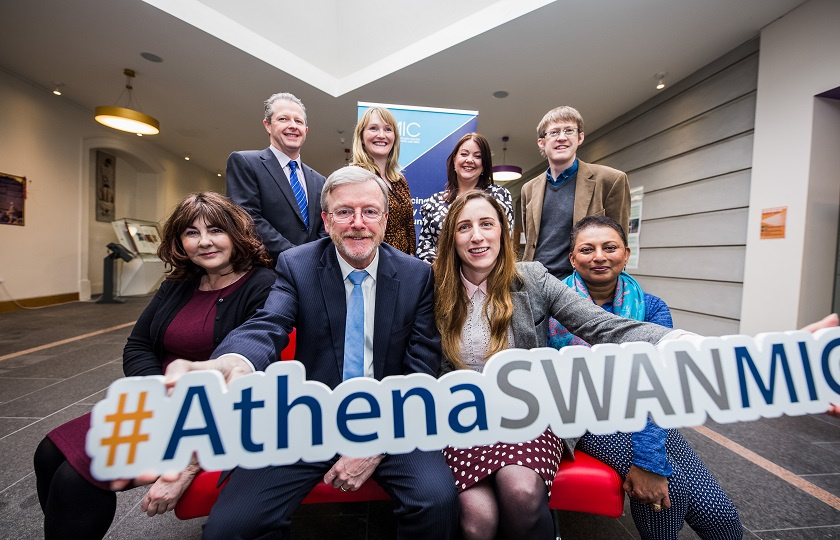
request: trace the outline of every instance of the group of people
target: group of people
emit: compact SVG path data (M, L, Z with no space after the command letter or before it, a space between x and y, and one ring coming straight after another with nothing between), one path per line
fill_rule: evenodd
M423 223L416 249L410 188L398 168L399 140L395 119L386 108L370 108L359 121L353 138L353 163L325 178L299 160L308 129L305 106L292 94L274 94L265 103L264 125L271 143L265 150L234 152L227 162L227 196L204 192L187 196L166 221L159 256L168 265L169 275L136 324L124 349L125 375L165 375L169 385L191 370L217 370L229 381L275 362L296 329L296 359L305 365L307 378L334 388L347 379L421 373L436 376L458 368L481 371L487 358L504 349L646 341L654 344L686 334L673 329L667 304L644 291L624 270L628 256L629 185L623 172L579 161L575 154L584 137L581 115L568 106L551 110L538 126L538 145L550 164L546 172L522 188L522 216L526 235L525 262L517 262L512 239L513 210L510 192L494 184L488 140L475 132L462 137L450 154L445 188L422 207ZM546 500L560 460L580 449L611 465L624 478L635 523L644 539L672 539L686 521L704 539L741 539L743 531L734 505L677 430L661 429L650 420L642 432L583 436L579 441L561 440L548 429L533 441L353 458L338 455L327 461L231 471L203 530L206 538L286 538L295 508L319 481L343 491L358 489L373 477L395 501L399 538L552 538L553 526ZM84 444L89 414L51 431L35 454L38 495L44 513L46 538L104 537L115 514L114 489L130 489L143 480L106 485L91 478ZM142 509L151 516L171 510L200 468L193 462L176 478L158 477L141 501ZM518 459L521 450L538 459Z

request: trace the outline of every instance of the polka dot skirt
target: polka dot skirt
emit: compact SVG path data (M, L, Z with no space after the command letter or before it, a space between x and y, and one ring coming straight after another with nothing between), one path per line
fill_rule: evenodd
M549 494L554 477L558 468L563 449L563 441L547 429L542 435L532 441L521 443L501 443L465 448L446 447L443 451L446 460L454 476L456 487L460 493L496 472L499 468L509 465L518 465L527 467L533 470L543 478Z

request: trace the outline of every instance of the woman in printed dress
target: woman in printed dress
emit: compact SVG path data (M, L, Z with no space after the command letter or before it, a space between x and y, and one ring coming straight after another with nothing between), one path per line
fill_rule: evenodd
M422 221L417 250L417 257L432 264L436 257L438 240L442 226L451 204L459 194L475 188L488 192L502 204L509 226L508 230L513 231L514 217L511 193L507 189L494 184L492 177L492 160L490 147L486 138L478 133L468 133L460 139L447 159L447 178L446 189L431 196L421 208Z

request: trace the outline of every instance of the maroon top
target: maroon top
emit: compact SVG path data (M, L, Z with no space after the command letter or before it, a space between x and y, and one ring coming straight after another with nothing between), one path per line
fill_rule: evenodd
M218 302L221 298L225 298L237 290L250 276L252 269L235 282L221 289L208 291L203 291L196 288L191 299L174 317L164 334L163 344L166 351L163 366L164 372L171 361L181 358L196 361L201 361L209 359L217 345L214 341L214 326Z

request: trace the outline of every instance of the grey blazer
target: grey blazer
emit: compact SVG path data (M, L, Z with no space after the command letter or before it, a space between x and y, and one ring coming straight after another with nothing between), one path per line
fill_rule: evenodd
M659 325L623 318L606 311L592 302L582 297L548 272L540 262L518 262L517 268L522 278L512 285L511 291L514 310L511 324L516 348L529 349L547 346L549 318L553 317L574 334L592 344L643 341L655 344L673 330ZM573 456L573 450L576 439L563 439L569 455ZM451 372L454 368L448 358L443 360L441 373Z

